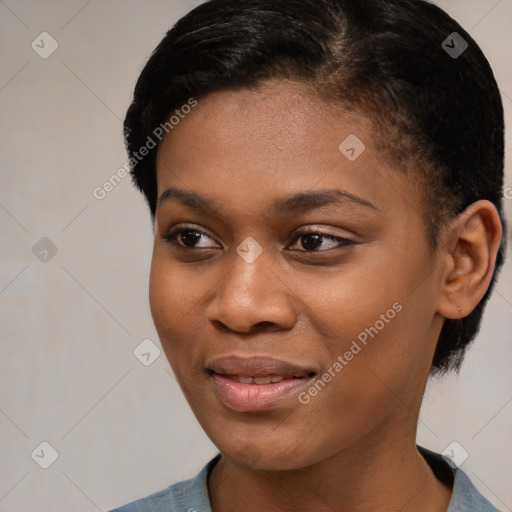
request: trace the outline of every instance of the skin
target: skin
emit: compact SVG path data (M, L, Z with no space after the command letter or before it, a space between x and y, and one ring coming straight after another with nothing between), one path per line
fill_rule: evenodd
M194 414L222 455L208 482L213 512L247 511L317 510L356 511L447 511L452 489L438 481L415 447L418 415L443 317L456 318L469 314L482 297L490 281L501 232L499 217L491 202L478 201L443 228L436 251L429 244L421 211L422 188L404 171L387 166L374 148L372 125L366 117L320 100L306 85L283 81L270 81L253 90L230 90L208 94L160 143L157 165L158 196L171 186L193 192L217 202L216 212L199 212L173 199L158 202L155 223L155 237L150 282L150 307L162 346ZM204 364L216 357L228 355L273 357L313 368L321 377L366 327L372 326L397 301L403 308L308 404L301 404L295 395L275 409L261 412L245 412L226 407L215 394ZM340 189L371 203L372 207L349 200L301 212L274 213L269 206L277 199L294 193ZM350 134L355 134L367 147L355 161L349 161L337 147ZM247 263L235 250L250 235L264 251L253 263ZM172 229L182 227L205 233L202 238L173 237L174 243L164 238ZM298 232L315 230L349 240L341 245L337 240L296 236Z

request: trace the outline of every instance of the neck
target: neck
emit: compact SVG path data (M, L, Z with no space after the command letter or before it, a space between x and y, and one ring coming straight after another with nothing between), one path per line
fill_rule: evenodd
M451 489L436 478L429 466L416 449L415 435L408 435L394 442L384 437L379 441L363 439L354 447L344 450L325 460L307 467L286 471L246 469L223 455L212 471L208 485L213 512L239 512L241 503L245 512L276 512L292 508L298 511L332 510L338 512L360 511L371 512L397 511L404 512L446 512L451 496Z

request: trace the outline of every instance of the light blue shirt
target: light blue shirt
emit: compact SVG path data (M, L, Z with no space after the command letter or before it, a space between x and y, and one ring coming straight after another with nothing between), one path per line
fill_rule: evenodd
M207 483L209 474L220 458L220 453L204 466L198 474L192 479L176 483L163 490L118 508L109 512L212 512L209 499ZM445 476L453 477L453 493L447 512L500 512L490 502L481 495L463 471L457 468L452 468L441 456L419 446L418 448L439 478L439 471ZM433 467L432 458L438 463Z

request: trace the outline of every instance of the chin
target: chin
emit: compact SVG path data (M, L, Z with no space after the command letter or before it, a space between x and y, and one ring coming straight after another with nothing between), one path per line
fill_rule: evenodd
M304 450L302 444L299 442L292 446L276 446L251 443L241 443L236 446L232 445L219 448L222 455L236 465L245 469L259 471L283 471L298 470L320 461L314 457L310 457Z

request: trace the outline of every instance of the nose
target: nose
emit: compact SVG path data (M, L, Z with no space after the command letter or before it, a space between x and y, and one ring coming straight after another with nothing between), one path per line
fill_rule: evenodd
M232 255L233 261L232 267L219 283L213 299L209 304L206 311L207 318L217 328L226 329L240 333L249 334L263 329L278 330L292 329L296 321L296 313L293 307L293 292L280 276L277 268L271 268L270 255L264 251L255 261L249 263L239 256L236 252Z

